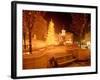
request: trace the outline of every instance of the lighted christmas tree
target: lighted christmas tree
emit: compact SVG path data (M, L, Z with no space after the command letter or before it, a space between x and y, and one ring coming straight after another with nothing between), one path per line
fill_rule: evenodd
M55 35L54 22L53 24L52 18L49 24L48 30L47 37L46 41L47 45L57 45L57 41Z

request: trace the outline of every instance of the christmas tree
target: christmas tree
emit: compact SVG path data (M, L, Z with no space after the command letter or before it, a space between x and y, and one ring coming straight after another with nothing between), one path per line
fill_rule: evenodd
M57 43L55 35L54 22L53 24L52 18L49 24L48 30L47 37L46 41L47 45L57 45Z

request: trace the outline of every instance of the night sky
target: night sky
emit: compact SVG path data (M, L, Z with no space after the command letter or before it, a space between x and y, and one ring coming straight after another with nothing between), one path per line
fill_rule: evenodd
M45 16L44 16L47 21L49 22L51 18L55 24L56 31L57 33L61 31L61 29L66 29L64 30L69 31L70 23L71 25L72 21L71 14L69 13L65 13L51 12L47 12Z
M91 17L90 16L92 15L85 13L66 13L62 12L64 13L60 12L50 12L36 11L30 11L32 12L36 12L37 13L38 12L42 17L43 15L43 18L47 21L48 25L51 19L52 19L54 23L55 27L54 25L56 33L62 32L60 31L63 29L64 29L69 32L72 32L74 35L79 36L80 36L81 31L82 33L83 25L84 24L85 24L84 27L85 26L83 31L84 33L83 34L87 32L90 32L90 27L91 21L90 23ZM27 12L31 12L26 10L25 10Z
M90 26L89 26L91 22L90 21L90 14L82 13L68 13L54 12L45 12L44 18L49 22L51 18L52 18L55 24L56 31L58 34L59 30L64 29L67 31L71 32L77 35L79 35L80 32L82 28L81 28L84 23L86 24L84 29L86 29L83 31L88 32L90 32Z

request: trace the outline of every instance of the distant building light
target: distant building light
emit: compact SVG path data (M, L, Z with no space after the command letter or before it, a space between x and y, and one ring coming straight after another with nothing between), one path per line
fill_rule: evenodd
M61 31L61 35L64 36L66 35L66 30L62 29Z

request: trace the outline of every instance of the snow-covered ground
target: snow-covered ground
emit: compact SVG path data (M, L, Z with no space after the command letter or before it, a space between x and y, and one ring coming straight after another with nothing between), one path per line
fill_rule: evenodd
M86 52L89 50L84 50L80 53L78 54L77 50L80 48L74 47L71 46L71 47L63 45L59 45L57 46L48 46L38 47L37 49L33 49L32 54L25 54L24 52L23 57L23 64L24 68L31 68L29 69L34 68L47 68L49 63L49 61L52 57L56 56L55 57L63 56L74 53L73 55L80 59L87 59L91 56L88 55L91 53ZM74 63L75 65L77 64L75 63Z

